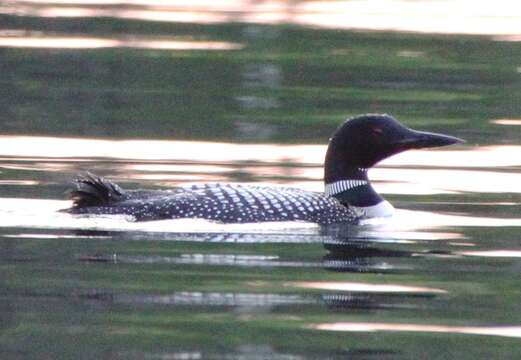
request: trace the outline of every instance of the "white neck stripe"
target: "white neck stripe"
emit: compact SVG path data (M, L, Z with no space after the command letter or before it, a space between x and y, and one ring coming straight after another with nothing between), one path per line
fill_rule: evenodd
M325 195L328 196L332 196L339 193L352 189L359 186L363 186L368 184L368 180L341 180L336 182L328 184L325 185Z

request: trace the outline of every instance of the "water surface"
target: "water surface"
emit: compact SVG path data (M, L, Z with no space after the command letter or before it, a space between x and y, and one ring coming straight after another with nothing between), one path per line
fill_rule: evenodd
M16 1L0 6L1 125L0 148L0 354L2 358L245 359L519 358L521 352L519 207L520 203L520 45L515 41L513 30L481 31L475 36L338 30L347 26L324 29L296 26L315 13L314 26L325 19L313 9L315 2L287 2L299 8L283 20L254 19L255 11L233 11L220 2L205 12L196 4L189 9L175 2L147 5L138 1L122 6L107 2L62 2ZM293 223L222 225L199 220L183 220L136 223L120 217L78 217L55 212L70 205L65 192L76 173L88 170L108 177L126 188L157 188L197 182L226 181L294 186L315 191L322 191L322 163L329 135L346 117L363 112L389 112L416 129L438 131L465 138L468 143L449 148L404 153L384 161L369 173L377 190L398 208L395 218L365 222L357 226L321 228L313 224ZM330 20L356 2L328 2L322 15ZM466 16L475 17L491 9L475 6ZM400 28L424 32L436 29ZM272 8L274 15L290 13ZM371 15L363 6L357 11Z

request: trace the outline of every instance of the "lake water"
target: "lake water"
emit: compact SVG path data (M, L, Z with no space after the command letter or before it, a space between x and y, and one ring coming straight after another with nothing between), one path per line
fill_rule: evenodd
M381 19L365 2L326 2L317 10L317 2L227 3L133 2L123 5L109 1L9 1L0 7L0 358L77 359L377 359L406 358L515 359L521 357L521 236L521 127L521 47L516 36L521 15L479 5L462 14L469 27L454 21L440 27L434 22L405 21L441 11L447 2L388 2L410 7L399 17L391 7L381 8L388 21L364 28L362 20ZM468 143L448 148L408 152L386 160L369 172L376 189L398 208L396 217L349 226L321 227L303 223L221 225L198 220L179 220L136 223L117 217L77 217L55 212L70 205L65 192L75 175L87 170L110 178L126 188L166 188L178 184L217 181L287 185L315 191L322 191L322 164L328 137L346 117L365 112L389 112L411 127L465 138ZM341 24L355 10L360 23ZM408 32L374 32L391 28Z

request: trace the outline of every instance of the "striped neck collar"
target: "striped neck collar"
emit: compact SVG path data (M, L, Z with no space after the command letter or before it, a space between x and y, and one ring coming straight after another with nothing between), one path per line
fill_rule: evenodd
M331 182L325 184L325 196L333 197L346 206L365 207L376 205L384 201L383 197L378 194L373 188L367 176L367 169L357 168L352 177L351 176Z
M325 195L335 198L343 204L351 208L362 218L384 217L392 215L394 211L393 206L382 198L379 194L375 192L367 178L365 179L347 179L341 180L331 183L325 185Z
M367 185L369 184L369 180L349 179L345 179L347 180L342 180L331 183L325 185L325 196L333 196L340 193L353 189L356 187Z

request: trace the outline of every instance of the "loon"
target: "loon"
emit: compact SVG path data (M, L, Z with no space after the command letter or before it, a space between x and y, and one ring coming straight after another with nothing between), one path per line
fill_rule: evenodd
M286 221L304 221L326 225L338 223L355 223L364 218L391 216L395 208L373 189L367 174L368 170L380 161L392 155L411 149L445 146L465 141L455 137L409 129L388 114L364 114L347 119L334 133L329 142L325 159L324 172L325 192L321 193L286 187L215 183L200 184L176 187L168 190L125 190L111 181L88 173L75 179L70 195L73 202L72 207L63 211L75 214L112 214L131 215L135 221L144 221L185 218L198 218L227 223L240 223Z

